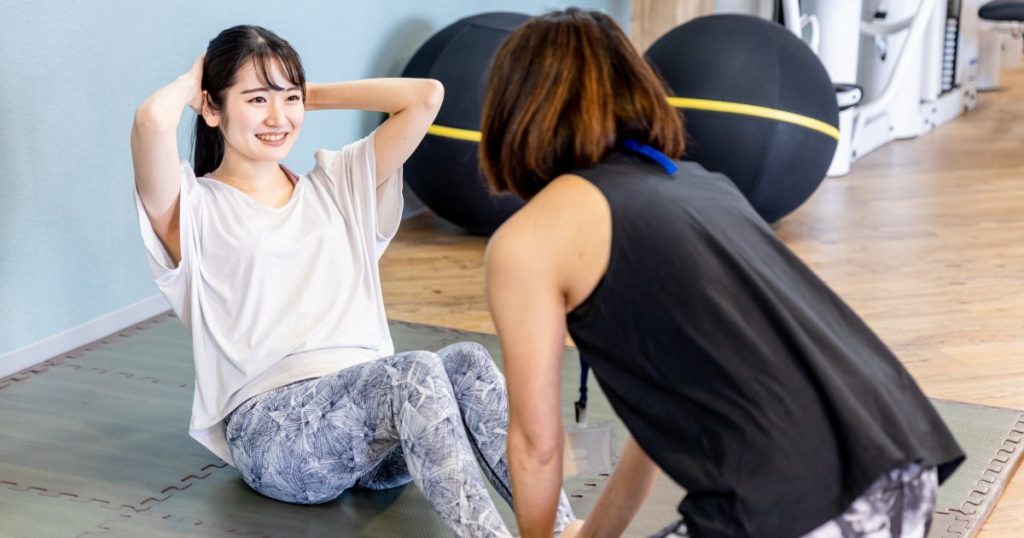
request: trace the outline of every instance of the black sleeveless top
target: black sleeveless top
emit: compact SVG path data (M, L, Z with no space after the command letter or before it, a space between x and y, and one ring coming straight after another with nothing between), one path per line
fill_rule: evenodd
M937 468L943 481L963 459L963 453L940 417L899 361L855 313L778 239L726 176L707 172L696 163L682 161L673 176L641 157L613 152L600 165L573 172L594 184L610 203L612 222L611 258L607 272L590 297L567 317L569 332L617 413L644 451L689 493L678 507L693 537L793 537L807 533L841 513L881 474L912 461Z

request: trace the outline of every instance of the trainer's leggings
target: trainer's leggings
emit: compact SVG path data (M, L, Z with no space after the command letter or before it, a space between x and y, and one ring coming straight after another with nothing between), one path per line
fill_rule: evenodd
M802 537L809 538L924 538L928 533L937 498L938 478L936 467L924 467L911 463L888 472L878 479L841 514ZM649 538L688 538L689 534L684 520L678 521Z
M459 537L511 536L489 495L478 469L482 468L489 481L511 506L512 500L506 453L508 414L505 380L482 345L462 342L442 349L436 353L421 351L406 352L350 367L328 376L301 381L257 395L239 406L229 417L226 432L232 456L245 482L260 494L285 502L305 504L322 503L336 498L349 488L385 489L415 481L436 512ZM574 517L563 491L555 523L558 532Z

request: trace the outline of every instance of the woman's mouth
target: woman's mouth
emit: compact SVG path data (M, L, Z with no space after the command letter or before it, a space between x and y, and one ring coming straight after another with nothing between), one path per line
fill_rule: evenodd
M283 144L288 134L289 133L267 133L263 134L255 134L256 138L260 140L263 143L272 146L279 146Z

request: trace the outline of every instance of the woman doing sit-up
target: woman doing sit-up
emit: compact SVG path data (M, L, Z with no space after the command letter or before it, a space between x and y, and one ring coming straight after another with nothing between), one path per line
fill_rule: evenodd
M397 230L402 210L402 165L420 142L442 103L443 89L436 80L380 79L307 85L298 55L286 41L258 26L238 26L222 31L187 73L149 97L137 110L131 136L140 223L154 279L192 336L196 378L190 434L222 459L238 468L245 482L262 495L290 503L323 503L354 487L384 489L414 481L447 525L460 537L510 535L489 496L474 455L498 492L511 502L505 451L507 410L504 381L483 346L458 343L436 352L417 351L395 354L383 306L377 262ZM300 132L306 110L345 108L387 112L393 115L367 137L335 150L319 150L311 172L299 176L281 165ZM179 162L175 128L186 105L198 112L193 163ZM573 517L563 495L555 528L560 530Z

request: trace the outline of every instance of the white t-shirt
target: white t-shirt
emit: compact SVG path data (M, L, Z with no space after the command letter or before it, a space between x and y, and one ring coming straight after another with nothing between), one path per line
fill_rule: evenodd
M291 199L279 209L260 205L242 191L209 177L196 178L188 162L181 163L180 222L181 263L176 267L153 229L136 190L135 197L142 235L155 282L192 336L196 380L189 434L229 464L234 464L226 442L223 418L250 397L292 382L320 376L395 353L385 317L377 262L398 229L403 206L401 169L377 186L373 134L336 151L318 150L314 169L306 176L298 176Z

